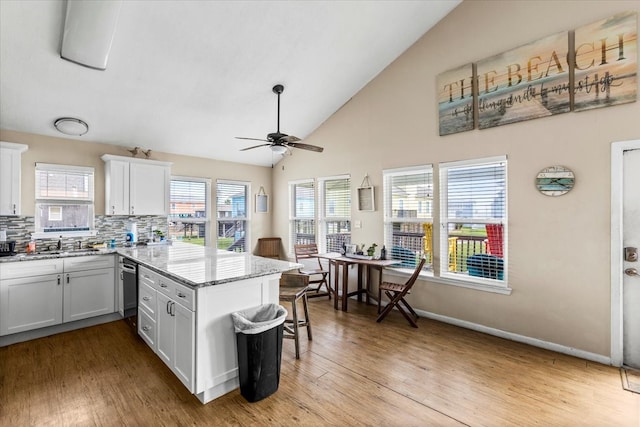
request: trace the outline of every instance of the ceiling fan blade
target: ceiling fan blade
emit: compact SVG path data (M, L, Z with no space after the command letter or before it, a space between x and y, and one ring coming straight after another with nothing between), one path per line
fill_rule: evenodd
M249 140L261 141L266 142L270 142L267 140L258 138L240 137L235 137L236 139Z
M301 141L301 139L295 136L287 135L282 137L279 140L279 142L287 143L291 143L299 141Z
M240 150L241 151L245 151L256 148L267 146L271 146L273 144L269 143L265 143L267 144L262 144L245 148Z
M323 152L323 147L316 146L308 144L301 143L295 142L291 142L286 144L286 145L291 147L317 152Z

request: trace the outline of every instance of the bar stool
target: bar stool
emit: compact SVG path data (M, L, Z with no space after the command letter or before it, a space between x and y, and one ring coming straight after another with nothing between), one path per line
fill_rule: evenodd
M283 338L294 339L295 343L295 351L296 359L299 359L299 329L305 327L307 328L308 341L312 341L312 333L307 301L306 291L309 283L309 276L300 274L292 274L286 273L281 275L280 283L279 298L281 302L290 302L292 307L292 319L286 319L284 325ZM297 301L302 300L304 312L304 319L299 319L297 311Z

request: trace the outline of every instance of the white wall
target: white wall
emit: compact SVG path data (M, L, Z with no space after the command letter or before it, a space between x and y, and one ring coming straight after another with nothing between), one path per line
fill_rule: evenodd
M640 1L471 1L467 0L409 49L310 136L304 142L325 147L324 154L297 151L274 168L274 234L288 240L288 217L287 184L291 180L350 173L355 188L367 173L379 196L382 190L382 169L500 155L508 155L509 221L509 285L514 291L508 296L421 281L415 287L410 299L415 308L605 356L610 355L610 143L640 137L640 102L578 113L570 113L483 130L478 130L440 137L438 131L436 75L466 63L478 61L557 32L570 30L626 10L640 11ZM563 197L547 197L537 192L534 186L535 174L544 167L557 164L569 166L576 175L576 187ZM382 205L378 203L376 212L360 212L353 206L352 220L362 221L362 228L352 230L353 242L383 242Z

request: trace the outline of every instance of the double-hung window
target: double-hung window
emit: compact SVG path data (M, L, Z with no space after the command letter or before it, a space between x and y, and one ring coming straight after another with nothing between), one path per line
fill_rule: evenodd
M56 238L62 235L91 235L94 230L94 169L89 167L36 163L35 202L35 229L37 237L42 238L51 236Z
M402 261L394 268L404 268L413 270L422 256L428 257L424 268L430 270L433 262L433 173L431 165L386 170L383 171L384 189L384 241L388 258Z
M349 176L339 176L319 179L319 198L320 202L319 215L319 239L318 246L320 252L340 252L344 244L351 244L351 188Z
M297 244L309 244L316 243L315 199L315 182L312 180L303 180L305 181L292 182L289 184L290 198L290 250L293 254L293 247Z
M172 177L170 183L169 235L173 239L200 245L208 245L210 236L210 208L211 180L206 178Z
M440 241L445 243L440 246L440 276L445 277L470 280L493 286L506 286L507 256L506 238L507 234L507 161L506 156L445 163L440 165L440 220L441 224Z
M218 180L216 188L217 234L217 248L237 252L248 252L250 235L249 237L249 184L245 182Z

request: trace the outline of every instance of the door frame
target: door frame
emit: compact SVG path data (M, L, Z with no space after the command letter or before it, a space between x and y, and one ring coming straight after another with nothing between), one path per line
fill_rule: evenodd
M623 157L625 150L640 149L640 139L612 143L611 152L611 348L610 353L611 365L619 367L623 365L623 277L623 202Z

